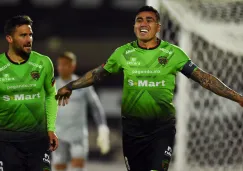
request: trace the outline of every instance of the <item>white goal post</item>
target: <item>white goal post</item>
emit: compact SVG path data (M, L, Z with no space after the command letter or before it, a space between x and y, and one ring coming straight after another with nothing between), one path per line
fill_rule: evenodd
M209 73L216 76L231 88L242 94L243 94L243 0L147 0L146 4L154 7L160 12L161 18L162 30L159 36L164 40L179 45L198 66ZM236 103L224 98L218 96L203 88L196 83L181 74L178 74L175 101L177 112L177 129L176 142L171 170L176 171L243 171L243 109Z

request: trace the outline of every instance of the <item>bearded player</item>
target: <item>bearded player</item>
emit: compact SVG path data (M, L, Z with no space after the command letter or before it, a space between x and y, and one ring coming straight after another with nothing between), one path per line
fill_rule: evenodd
M8 50L4 53L0 54L0 170L5 171L36 171L51 170L50 156L50 152L55 150L58 145L58 139L54 132L55 130L55 125L57 109L57 103L55 99L56 92L53 66L49 57L38 53L32 50L33 37L32 24L32 19L28 16L16 16L9 19L6 23L4 29L8 45Z

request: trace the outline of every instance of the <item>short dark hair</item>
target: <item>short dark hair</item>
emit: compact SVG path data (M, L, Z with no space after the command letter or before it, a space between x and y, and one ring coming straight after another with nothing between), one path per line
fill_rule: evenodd
M148 5L141 7L137 12L137 14L135 15L137 15L141 12L147 11L155 13L157 21L158 22L160 22L160 15L158 11L154 8L151 6L146 6Z
M5 35L10 35L14 32L16 27L18 26L25 25L31 25L31 27L33 22L32 20L29 16L25 15L17 15L19 16L15 16L6 21L4 28L4 31Z

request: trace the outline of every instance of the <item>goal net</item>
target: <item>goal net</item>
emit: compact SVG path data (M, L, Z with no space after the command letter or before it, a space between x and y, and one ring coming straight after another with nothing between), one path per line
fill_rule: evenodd
M216 76L231 88L242 94L243 94L243 0L152 0L147 0L147 4L155 7L160 11L162 28L160 37L164 40L179 45L190 57L194 63L204 70ZM177 130L175 150L172 163L173 169L177 171L243 171L243 109L236 103L224 98L218 96L203 88L199 84L178 73L177 84L177 91L175 101L177 112Z

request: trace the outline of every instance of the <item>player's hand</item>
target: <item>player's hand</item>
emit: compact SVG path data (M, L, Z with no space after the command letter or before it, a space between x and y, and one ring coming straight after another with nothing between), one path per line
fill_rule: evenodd
M109 132L110 132L108 127L105 125L100 125L98 128L98 132L97 145L100 149L101 154L104 154L102 155L107 154L110 150L110 143Z
M72 92L73 91L67 88L69 87L65 86L61 88L58 90L56 97L55 95L56 100L58 100L58 105L61 106L61 105L64 106L68 104L69 97L71 96Z
M52 131L48 131L49 141L50 146L49 150L51 151L55 151L58 147L58 138L54 132Z

